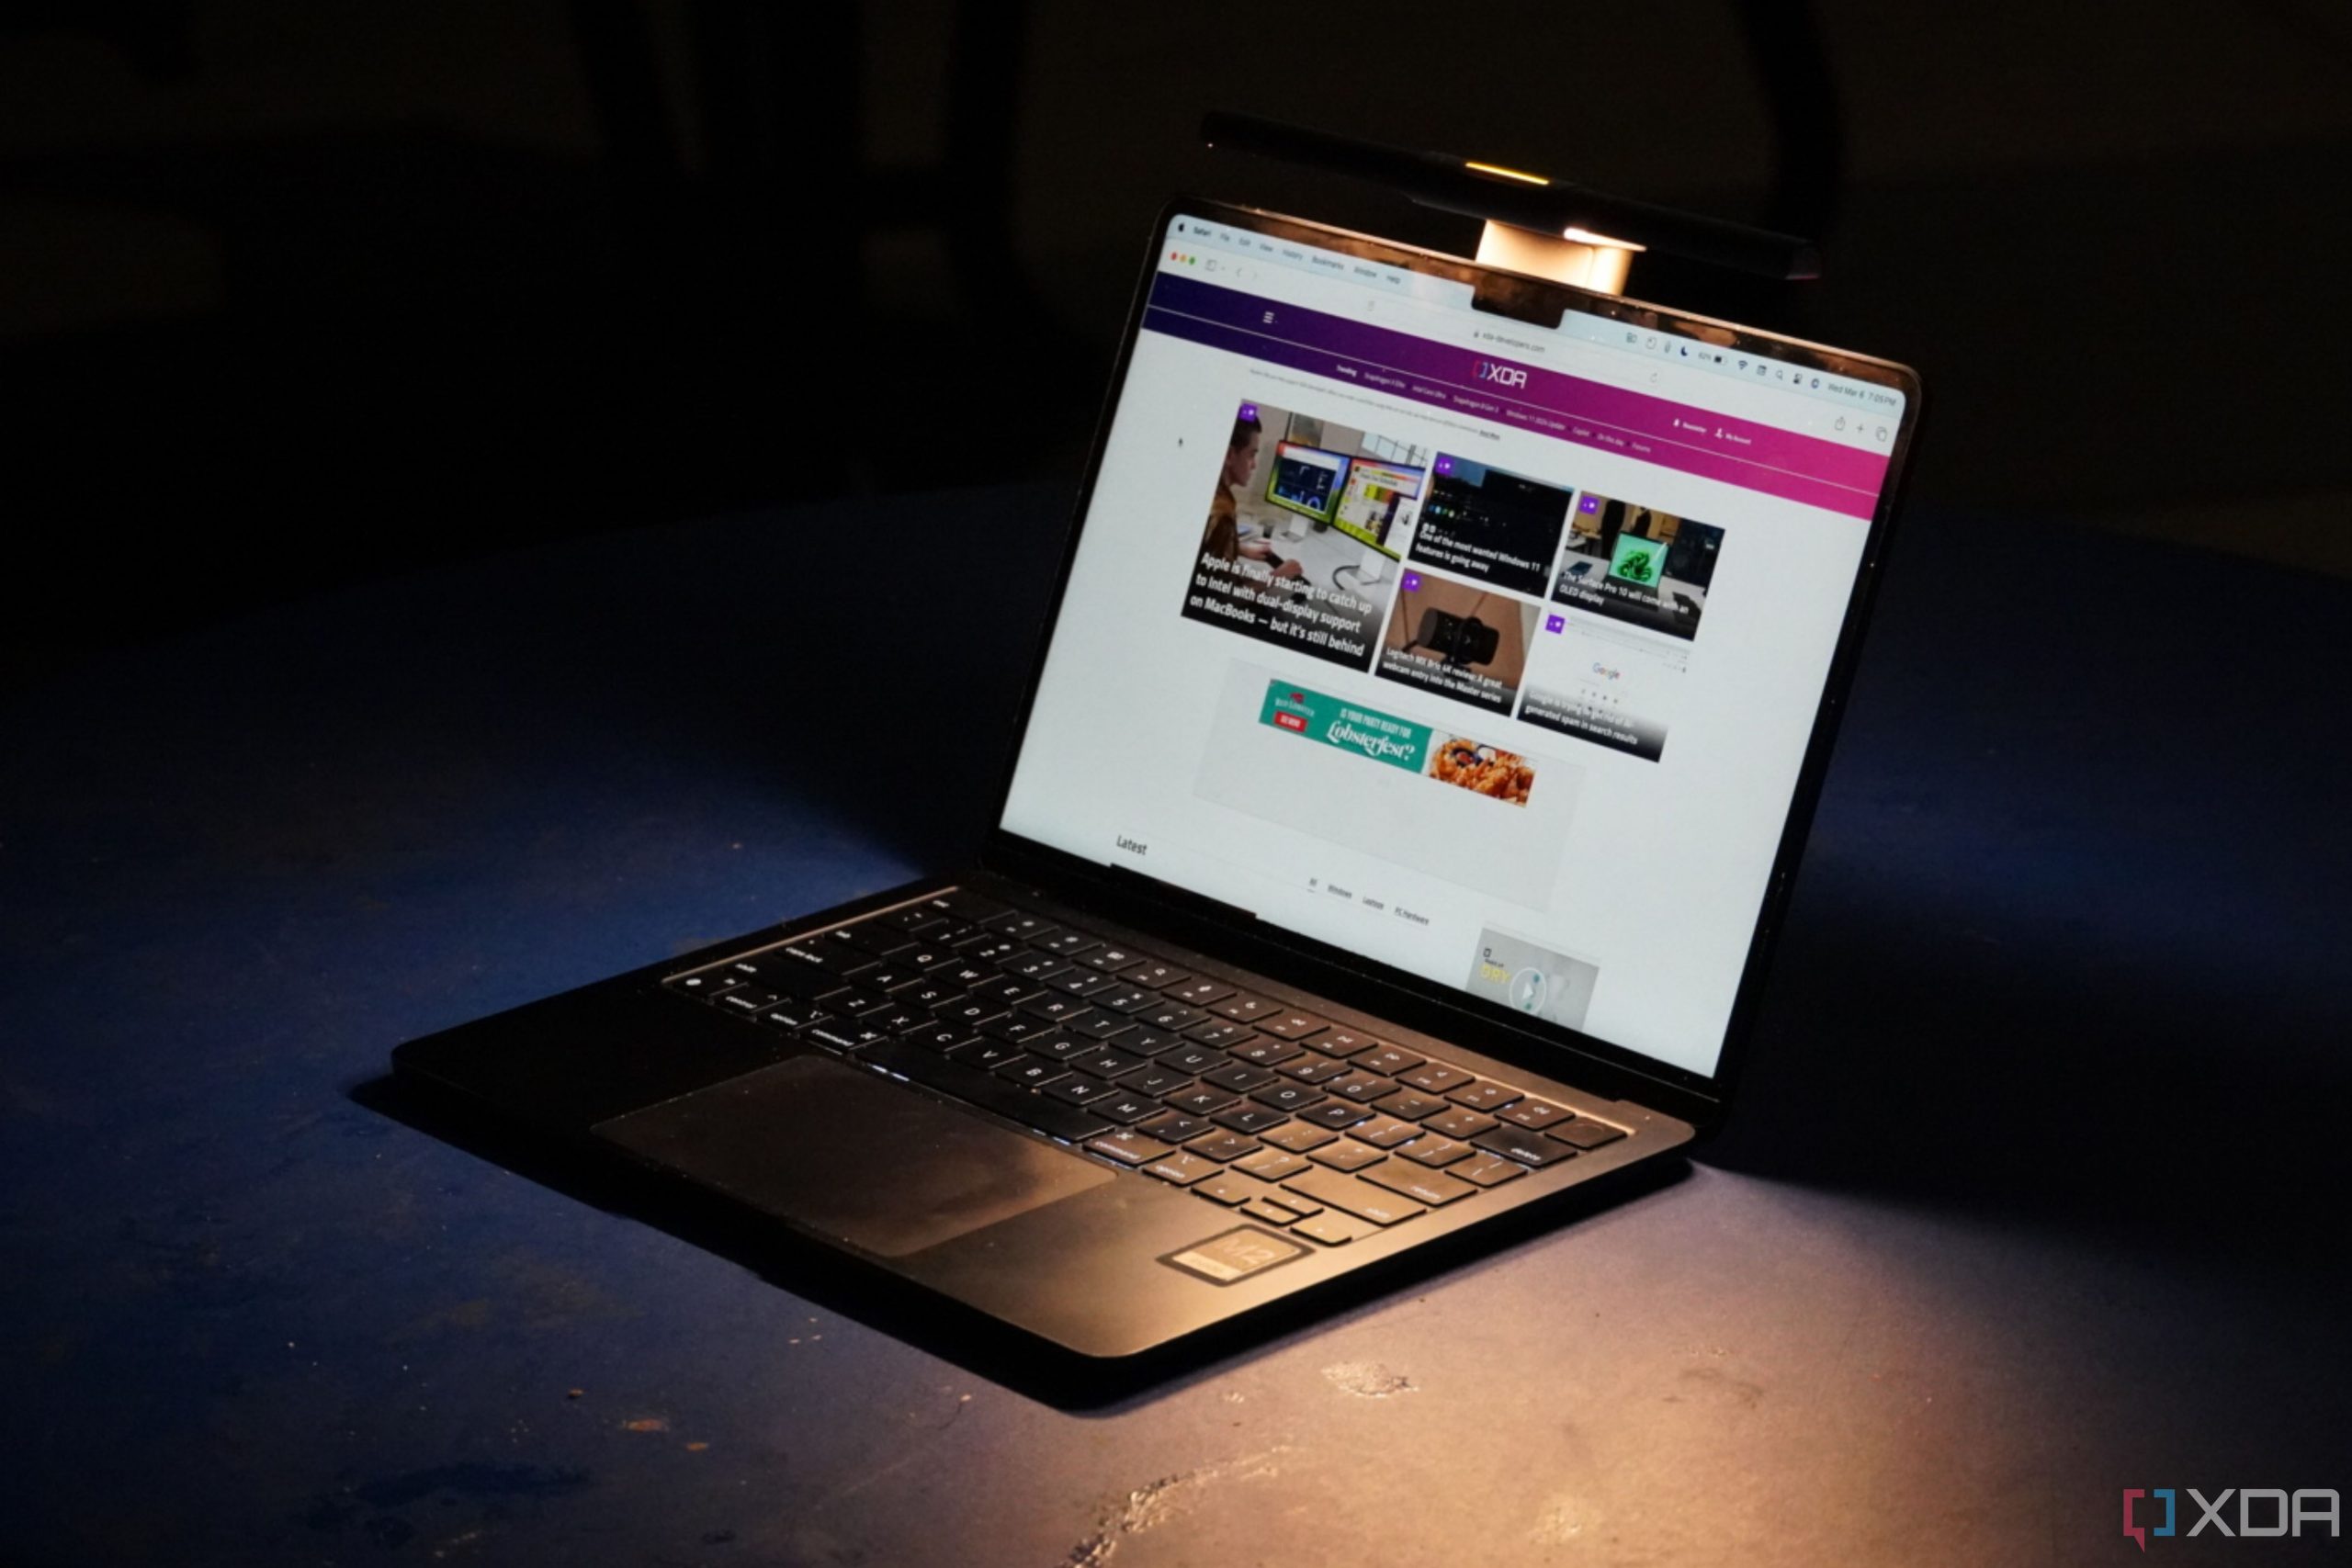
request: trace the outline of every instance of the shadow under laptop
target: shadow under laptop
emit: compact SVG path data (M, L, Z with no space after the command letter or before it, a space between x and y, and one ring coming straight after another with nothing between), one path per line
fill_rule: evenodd
M1930 942L1915 923L1856 905L1795 931L1765 1012L1770 1021L1727 1128L1700 1156L1704 1163L1748 1175L1920 1202L2168 1261L2278 1271L2308 1282L2349 1277L2335 1195L2352 1186L2352 1144L2344 1125L2352 1072L2341 1051L2347 1021L2329 1018L2315 994L2250 985L2225 962L2200 973L2117 951L2020 952L2010 942Z
M1465 1233L1442 1237L1160 1349L1113 1361L1083 1357L729 1203L709 1191L615 1165L577 1150L523 1135L423 1085L388 1075L352 1087L348 1098L362 1107L602 1212L645 1224L729 1261L783 1290L1046 1405L1078 1416L1112 1416L1171 1394L1241 1362L1378 1307L1387 1299L1435 1278L1499 1265L1512 1248L1606 1211L1617 1212L1689 1175L1688 1163L1675 1157L1642 1161L1600 1190L1580 1188Z

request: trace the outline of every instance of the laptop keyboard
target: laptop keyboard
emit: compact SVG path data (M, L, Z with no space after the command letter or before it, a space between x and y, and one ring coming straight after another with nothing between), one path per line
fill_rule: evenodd
M1196 968L1052 918L961 889L671 978L672 992L939 1091L1272 1225L1332 1247L1460 1201L1627 1136L1625 1130L1525 1094L1510 1085L1303 1011Z

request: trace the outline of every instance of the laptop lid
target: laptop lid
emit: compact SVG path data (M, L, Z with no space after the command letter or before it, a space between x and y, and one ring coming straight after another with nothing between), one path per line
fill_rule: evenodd
M1704 1123L1721 1108L1826 754L1920 398L1905 367L1256 211L1188 199L1161 214L1022 721L990 856L1218 924L1363 984L1371 1000L1450 1021L1464 1041L1566 1078L1600 1068L1619 1091Z

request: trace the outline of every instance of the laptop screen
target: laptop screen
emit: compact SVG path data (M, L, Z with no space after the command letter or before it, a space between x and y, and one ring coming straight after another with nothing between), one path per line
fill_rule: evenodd
M1015 768L1001 826L1023 838L1235 906L1276 927L1702 1078L1714 1074L1906 404L1897 377L1825 374L1818 358L1721 330L1701 336L1563 291L1556 324L1476 310L1464 273L1306 243L1302 229L1230 215L1175 216L1167 223Z

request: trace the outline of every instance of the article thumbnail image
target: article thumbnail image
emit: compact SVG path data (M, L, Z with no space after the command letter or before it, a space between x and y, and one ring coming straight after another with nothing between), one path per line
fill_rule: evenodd
M1477 586L1407 568L1393 604L1375 671L1378 676L1508 715L1522 680L1537 613L1533 604Z
M1543 595L1573 496L1570 490L1508 473L1465 457L1442 452L1436 457L1410 547L1411 558L1433 564L1460 576L1533 596Z
M1526 757L1463 736L1441 738L1432 748L1429 776L1440 781L1507 804L1525 807L1534 782L1535 767Z
M1643 506L1586 493L1577 498L1553 591L1554 600L1632 625L1689 640L1695 637L1724 539L1724 529Z
M1427 478L1428 450L1269 404L1250 401L1240 404L1226 438L1206 501L1205 518L1183 615L1362 670L1372 658L1381 609Z

